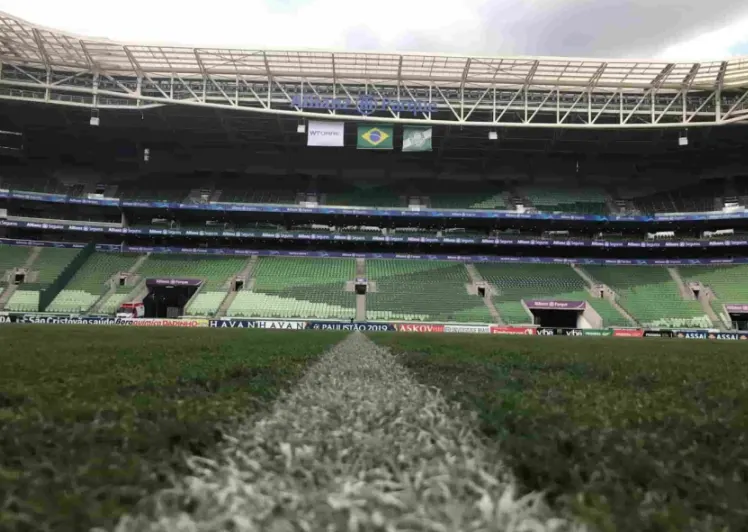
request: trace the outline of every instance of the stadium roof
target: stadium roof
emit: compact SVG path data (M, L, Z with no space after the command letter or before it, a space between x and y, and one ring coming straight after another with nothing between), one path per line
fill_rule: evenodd
M260 50L242 50L223 48L202 48L118 43L106 39L77 36L37 26L5 13L0 13L0 60L20 66L61 69L87 69L114 76L133 76L208 75L216 77L255 76L290 82L302 79L319 82L326 81L369 82L382 84L404 82L422 84L437 83L443 86L469 86L475 88L523 84L536 86L643 91L653 88L662 91L733 89L748 88L748 57L715 62L673 62L649 60L614 60L538 57L473 57L423 54Z

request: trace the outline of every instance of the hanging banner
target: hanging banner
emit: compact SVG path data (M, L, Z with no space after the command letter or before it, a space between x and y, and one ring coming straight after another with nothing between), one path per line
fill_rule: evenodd
M366 126L358 125L357 146L358 149L376 149L389 150L393 149L393 142L394 132L392 126Z
M344 147L344 122L309 121L308 126L308 146L339 147Z
M405 152L417 152L432 151L432 127L421 127L407 126L404 127L402 151Z

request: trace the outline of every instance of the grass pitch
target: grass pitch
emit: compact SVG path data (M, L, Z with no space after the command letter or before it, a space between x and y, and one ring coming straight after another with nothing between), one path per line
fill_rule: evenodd
M171 476L185 473L185 454L209 455L233 423L261 409L297 380L316 357L347 335L339 332L290 333L286 331L255 331L204 329L175 329L16 325L0 327L0 530L87 530L94 526L111 528L122 513L130 510L144 496L171 485Z
M436 386L478 411L487 440L500 447L503 457L527 490L545 490L553 504L565 507L603 531L627 531L744 530L748 518L748 352L744 343L730 342L648 339L542 338L506 338L460 335L396 335L372 333L371 338L401 355L397 358L424 383Z

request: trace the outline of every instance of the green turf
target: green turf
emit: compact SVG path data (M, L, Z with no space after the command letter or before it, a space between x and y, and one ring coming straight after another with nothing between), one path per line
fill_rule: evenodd
M373 340L391 347L422 382L439 387L478 411L489 444L498 446L525 489L545 490L557 508L567 508L604 531L745 530L748 516L748 352L742 343L688 340L572 338L503 338L461 335L400 335L372 333Z
M276 394L296 380L315 357L346 336L341 332L319 332L297 335L282 331L150 328L146 329L81 326L17 326L0 326L0 530L88 530L93 526L112 527L119 515L131 509L140 498L170 484L170 475L186 473L183 457L186 453L209 455L222 440L226 427L263 408Z

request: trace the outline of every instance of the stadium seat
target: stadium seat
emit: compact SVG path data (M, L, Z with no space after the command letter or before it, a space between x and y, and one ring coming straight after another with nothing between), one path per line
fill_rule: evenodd
M599 314L603 321L603 326L627 326L631 324L607 300L594 298L586 291L586 283L569 265L538 264L492 264L482 263L474 265L484 279L494 287L496 294L492 299L501 317L506 323L515 324L532 323L532 318L522 304L522 300L537 299L578 301L586 301Z
M724 309L724 304L748 304L748 265L716 265L714 266L688 266L679 268L680 273L685 282L698 282L712 289L715 297L711 303L713 310L727 322L731 321Z
M370 281L376 282L377 292L367 293L367 316L368 320L431 321L474 323L489 323L493 321L490 312L480 297L468 293L466 287L471 281L464 265L443 261L367 260L367 276Z
M355 278L355 261L348 259L318 259L261 257L254 268L254 287L252 291L243 291L238 294L228 311L227 316L295 318L348 319L355 317L355 294L344 291L345 283Z
M62 312L67 313L84 312L91 308L108 289L107 281L117 273L126 271L134 265L139 255L135 254L127 254L98 252L91 255L64 288L51 303L47 310L51 312Z
M682 298L677 285L665 268L641 266L585 266L585 270L597 281L607 285L618 294L618 303L643 325L651 327L712 327L711 322L698 301L687 301Z

